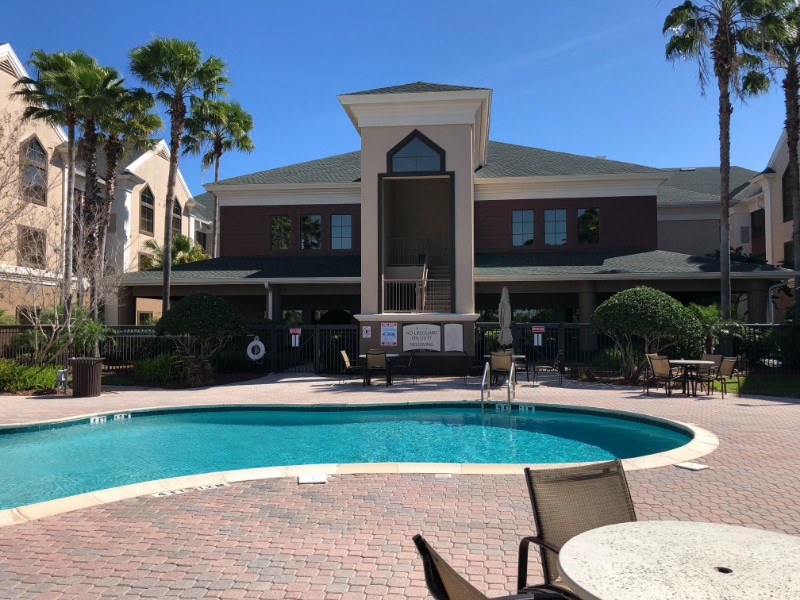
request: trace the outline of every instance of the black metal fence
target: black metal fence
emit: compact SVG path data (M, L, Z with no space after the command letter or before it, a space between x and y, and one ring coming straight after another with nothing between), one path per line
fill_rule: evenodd
M351 358L358 356L359 342L357 325L312 325L294 326L251 326L248 335L234 337L215 358L217 369L227 371L339 373L343 366L341 350L345 350ZM619 360L612 340L607 336L593 332L589 324L567 323L512 323L513 353L525 355L529 361L541 364L553 363L560 351L568 368L590 368L595 374L618 373ZM791 341L789 327L780 325L744 325L721 337L717 353L740 356L740 368L752 373L777 373L800 376L800 367L795 360L788 360L790 348L800 346L800 340ZM112 335L101 344L101 355L105 357L104 369L117 372L130 370L138 360L176 352L176 345L171 337L157 336L153 326L112 327ZM36 330L29 325L0 326L0 357L29 364L36 358L30 346L36 343ZM499 327L497 323L475 323L474 363L481 364L485 355L498 348ZM265 345L263 359L252 361L247 358L246 349L256 336ZM48 363L66 366L68 357L74 355L68 348L49 358Z

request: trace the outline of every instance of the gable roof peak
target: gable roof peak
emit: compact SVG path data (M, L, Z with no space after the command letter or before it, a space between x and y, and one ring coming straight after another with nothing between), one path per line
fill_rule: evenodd
M472 91L470 90L489 90L489 88L464 86L417 81L417 82L353 92L343 95L347 96L362 95L373 95L394 94L417 93L442 92Z

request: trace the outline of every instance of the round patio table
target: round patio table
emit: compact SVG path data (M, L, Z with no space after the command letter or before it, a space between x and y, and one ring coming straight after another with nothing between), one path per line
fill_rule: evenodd
M686 598L697 600L752 598L800 599L800 537L763 530L722 524L679 521L639 521L602 527L585 532L569 540L561 549L558 560L560 574L579 597L585 600L652 600Z
M697 383L695 375L697 367L702 366L712 366L716 364L715 361L707 360L677 359L673 360L669 360L669 364L673 366L680 366L684 367L684 388L687 394L691 394L693 397L697 395L696 391Z

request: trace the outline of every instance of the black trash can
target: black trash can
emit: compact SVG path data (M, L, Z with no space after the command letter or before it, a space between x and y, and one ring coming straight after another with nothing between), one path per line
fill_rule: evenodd
M80 357L68 359L72 370L72 389L74 397L90 397L99 396L101 392L101 385L102 365L105 358L99 357Z

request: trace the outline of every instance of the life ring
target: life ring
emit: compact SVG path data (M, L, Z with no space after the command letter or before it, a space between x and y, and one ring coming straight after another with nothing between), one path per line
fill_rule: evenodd
M265 354L265 347L257 335L254 340L248 345L247 350L247 354L248 358L254 361L260 360Z

